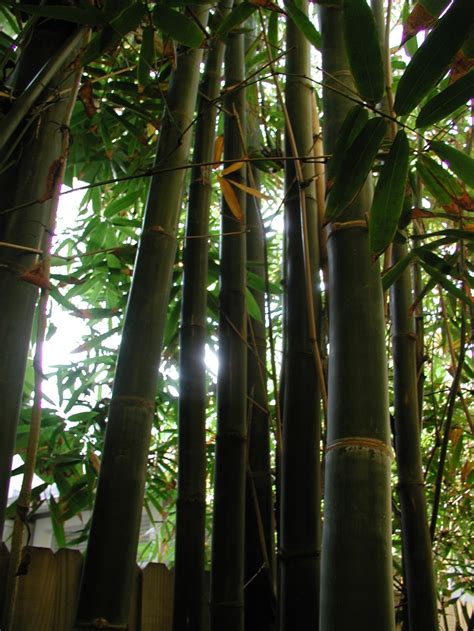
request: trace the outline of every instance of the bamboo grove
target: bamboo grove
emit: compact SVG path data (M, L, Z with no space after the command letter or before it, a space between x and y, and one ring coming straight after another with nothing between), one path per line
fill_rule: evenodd
M473 0L341 0L147 1L17 3L13 0L0 4L0 303L0 525L11 551L2 628L10 631L29 526L47 505L56 546L65 547L87 541L76 616L76 629L126 628L135 563L157 558L174 568L173 630L245 631L447 629L446 606L459 599L458 624L469 624L468 596L474 588L468 548L472 539L472 414L474 373L469 353L472 331L474 28ZM72 537L67 533L68 520L91 509L92 515ZM47 360L57 339L71 351L66 360ZM151 520L154 535L145 540L139 532L143 513ZM23 474L20 494L8 499L9 481Z

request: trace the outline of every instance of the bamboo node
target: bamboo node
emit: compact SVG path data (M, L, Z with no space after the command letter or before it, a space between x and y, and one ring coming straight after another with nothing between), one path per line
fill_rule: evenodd
M175 234L166 231L163 226L159 225L155 225L147 228L144 231L144 233L157 233L173 241L173 242L177 240Z
M115 404L129 404L138 407L144 407L150 409L154 411L155 407L155 402L142 397L132 396L128 396L124 395L122 396L113 396L109 404L109 408L110 407Z
M357 228L361 229L368 230L368 226L367 219L363 219L359 220L354 220L343 222L333 222L328 224L327 238L331 237L333 233L338 231Z
M110 623L106 618L101 617L88 621L76 621L76 628L93 629L113 629L125 631L128 629L128 624L116 624Z
M296 563L302 560L313 560L321 558L321 550L314 550L307 552L286 552L281 548L278 553L278 557L287 565L291 563Z
M350 447L356 447L374 450L384 454L391 459L393 459L393 452L390 446L378 439L363 437L348 437L333 441L333 442L326 446L326 453L336 449Z
M409 332L405 332L403 333L397 333L392 335L392 338L397 339L404 339L402 338L410 339L416 342L417 338L417 337L415 333Z
M214 603L214 609L223 607L228 608L238 609L242 609L244 608L244 604L242 602L238 601L219 601Z

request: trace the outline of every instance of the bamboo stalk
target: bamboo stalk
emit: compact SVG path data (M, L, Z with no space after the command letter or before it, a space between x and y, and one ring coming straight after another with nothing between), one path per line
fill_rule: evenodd
M184 255L182 308L180 338L180 370L179 427L178 453L179 457L175 557L173 623L173 631L202 630L204 623L204 558L206 491L206 370L204 360L206 339L208 246L208 238L196 238L209 232L209 210L211 198L211 177L209 168L194 167L191 176ZM200 90L200 102L193 157L196 162L208 162L213 158L216 118L216 106L212 105L219 93L224 47L223 41L215 39L210 46ZM220 2L219 14L222 20L228 11L228 1Z
M215 474L212 549L211 586L211 631L244 631L244 546L246 447L247 436L246 417L247 351L246 343L247 331L247 318L245 292L246 274L246 253L245 230L239 235L223 237L221 241L219 348L219 370L217 388L217 403L218 409ZM244 77L244 39L242 34L232 30L228 36L225 58L224 137L224 159L233 159L243 156L242 138L245 134L245 90L236 87L242 84ZM224 197L222 204L222 233L245 228L245 193L239 189L234 190L242 214L239 221ZM244 181L244 168L231 174L233 180Z
M59 85L71 88L69 98L57 102L39 115L40 125L34 133L31 129L26 133L13 156L14 163L0 178L3 197L1 204L2 209L22 204L23 200L39 199L20 214L0 216L0 238L7 247L0 248L0 300L2 304L2 318L0 324L0 425L3 429L0 444L0 534L3 530L7 502L11 463L14 452L16 430L22 397L24 377L29 348L33 318L38 294L38 287L21 279L22 274L36 268L50 221L56 202L51 198L59 195L59 188L66 157L63 148L64 134L62 130L67 128L76 94L79 77L74 70L66 70L66 74L59 72L49 86L53 90ZM15 89L21 92L37 73L69 36L71 31L71 24L50 21L36 26L20 58L12 80ZM68 64L75 59L71 53Z
M423 473L421 459L420 428L418 414L418 399L416 369L416 339L414 318L411 312L412 296L410 270L408 269L392 286L390 295L392 324L392 341L394 370L395 444L397 457L398 479L398 492L400 499L401 511L403 563L408 607L408 616L410 628L432 630L438 630L437 601L432 557L431 540L429 535ZM392 249L393 264L408 254L407 245L394 243Z
M72 33L47 61L38 73L25 88L21 95L17 97L12 106L5 116L1 119L0 128L0 154L20 125L32 107L54 78L63 67L84 40L86 29L78 29Z
M273 500L270 455L270 415L266 385L267 372L266 365L266 335L264 315L265 309L265 292L250 289L262 317L261 321L248 317L248 326L250 351L247 360L247 397L249 401L246 502L245 547L245 631L271 631L275 628L276 592ZM267 274L265 253L265 237L259 202L255 196L247 195L247 246L248 270L260 277L264 287ZM258 120L253 109L258 99L256 90L252 90L248 114L248 145L259 147ZM256 190L260 190L259 172L248 165L249 184Z
M79 598L77 628L91 628L98 619L112 624L125 626L127 622L143 501L150 434L153 421L158 373L176 248L176 237L185 170L174 168L187 164L191 136L190 123L193 119L197 92L202 49L182 50L167 95L166 115L161 128L155 161L155 168L167 167L173 169L172 173L152 176L146 204L142 231L125 319L122 340L118 357L97 491ZM193 10L202 23L206 22L208 7L201 5Z
M325 469L324 516L322 556L320 630L325 631L340 629L394 629L394 612L392 580L391 538L390 439L383 297L378 264L371 262L364 217L371 205L370 187L366 184L358 197L345 212L344 219L330 234L328 241L330 344L329 370L328 428ZM332 153L340 126L352 103L343 93L352 94L353 86L345 51L341 20L342 3L337 2L320 8L323 62L323 71L327 79L323 91L325 130L325 153ZM335 81L344 86L341 95L330 88Z
M283 418L283 436L280 520L281 529L280 548L280 627L282 631L298 628L318 628L319 607L320 507L320 487L319 454L320 432L319 404L320 392L325 392L320 361L315 322L319 299L317 295L319 261L318 240L318 216L313 167L303 161L285 165L285 383ZM313 145L312 112L313 107L311 85L306 78L310 73L310 45L292 20L287 20L287 55L285 95L286 137L286 154L311 156ZM302 7L307 13L307 2Z
M50 255L56 220L60 189L64 174L70 141L69 134L63 134L61 154L62 158L60 172L55 183L49 223L46 229L43 250L45 254L41 267L41 272L44 284L42 288L38 305L38 318L35 342L34 369L34 397L28 441L25 458L25 469L18 499L13 531L6 591L4 623L2 627L7 631L13 630L14 617L17 598L19 569L22 559L24 529L30 508L33 477L35 472L41 425L43 390L43 354L48 318L49 287L50 269ZM65 119L69 120L76 100L80 77L82 69L78 69L75 74L74 84L76 88L71 94Z

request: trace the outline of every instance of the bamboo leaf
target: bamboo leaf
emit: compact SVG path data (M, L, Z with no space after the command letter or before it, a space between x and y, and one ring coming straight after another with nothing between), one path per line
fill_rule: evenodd
M430 146L441 159L448 164L450 169L464 182L469 186L474 188L474 160L468 155L460 151L449 145L439 141L431 141ZM474 70L472 73L474 79Z
M250 290L246 287L245 293L246 295L247 310L249 315L256 320L263 323L262 315L258 304L255 298Z
M459 213L461 207L469 210L473 210L473 203L472 199L463 189L459 183L449 172L427 155L421 155L418 160L417 165L417 169L419 174L429 191L448 213Z
M276 50L278 43L278 12L271 12L268 21L268 40L271 47Z
M412 250L408 255L401 259L394 265L385 272L382 277L382 284L384 292L388 290L391 286L403 273L406 269L411 263L414 258L414 254Z
M121 196L113 200L109 203L104 211L104 217L110 218L127 208L134 207L137 200L137 192L133 191L124 196Z
M422 30L428 30L435 23L437 18L441 12L447 5L450 0L424 0L416 2L416 3L406 20L404 20L401 45L403 45L412 37Z
M220 135L216 137L216 138L214 146L214 154L213 161L216 162L220 162L222 158L224 145L224 135Z
M231 184L224 178L219 176L218 181L220 185L222 194L226 202L232 213L238 220L238 221L243 222L243 218L244 219L242 210L236 195Z
M181 13L164 5L156 5L153 11L153 21L156 27L169 35L178 42L190 48L199 48L203 43L205 36L204 34L194 21Z
M233 185L251 195L260 199L266 199L268 200L272 198L267 195L256 189L231 179L226 180Z
M471 299L444 274L421 258L420 256L420 263L424 269L431 277L434 280L446 290L449 294L465 303L470 307L473 305Z
M243 161L239 161L229 165L229 166L223 169L221 173L221 176L225 176L231 173L239 170L244 166L245 162Z
M402 129L397 135L392 145L380 175L376 188L369 221L369 235L371 254L377 256L382 253L393 239L396 232L402 210L409 163L409 143L405 133Z
M85 65L90 63L99 57L106 51L113 50L120 42L122 38L139 25L145 13L145 7L140 3L132 3L111 20L102 32L97 33L86 49L82 58L82 63Z
M23 3L17 4L11 3L16 10L20 10L32 15L59 20L62 20L79 24L91 26L104 26L104 17L102 12L92 7L82 9L71 6L52 5L46 6L39 6Z
M343 159L349 147L360 132L369 119L367 110L358 104L349 110L339 130L333 155L328 164L326 172L327 181L326 188L326 193L328 194L333 185Z
M143 36L137 71L137 75L139 86L145 86L149 83L150 75L150 70L154 67L155 57L154 28L148 24L143 30Z
M330 221L338 217L354 199L364 183L371 169L378 150L386 132L387 122L378 116L369 120L355 139L347 151L342 160L340 169L334 185L329 194L326 209L325 220Z
M230 13L226 16L217 29L216 35L222 37L226 35L245 21L258 7L248 2L244 2L235 6Z
M293 0L285 0L284 4L288 15L310 43L316 47L319 51L321 48L321 36L305 13L298 8Z
M474 12L472 8L472 0L454 0L450 8L438 22L436 26L429 34L410 62L399 82L394 105L395 112L399 115L409 114L438 82L446 72L450 62L465 40L474 22Z
M448 116L458 108L474 97L474 70L471 71L453 83L426 103L421 109L416 121L416 128L425 127L431 125Z
M384 91L384 69L374 16L371 9L364 0L345 0L343 6L343 16L344 36L350 68L360 95L370 103L374 104L382 99Z

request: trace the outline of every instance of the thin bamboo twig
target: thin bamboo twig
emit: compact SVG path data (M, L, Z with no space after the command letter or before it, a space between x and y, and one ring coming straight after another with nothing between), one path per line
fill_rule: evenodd
M441 287L438 286L440 293L439 295L442 315L444 321L448 345L452 364L453 368L456 364L456 358L453 341L449 325L449 321L448 317L445 303ZM470 428L471 432L474 432L474 427L470 412L462 392L459 388L459 396L462 408L463 408L468 424Z
M433 505L430 527L430 535L433 542L435 538L436 524L438 515L443 477L448 445L456 398L458 391L464 363L466 350L465 346L466 338L466 322L464 305L461 305L460 353L454 376L452 381L446 406L446 419L440 454L434 494Z

